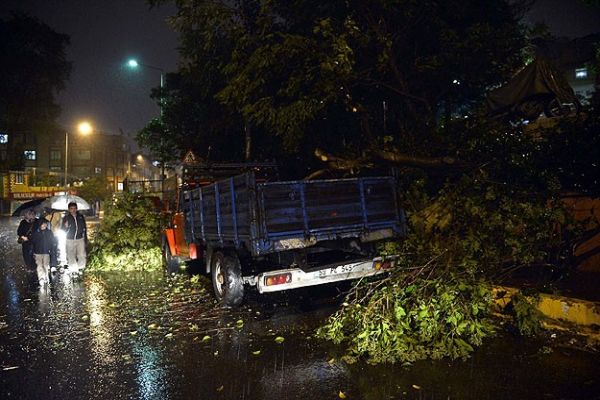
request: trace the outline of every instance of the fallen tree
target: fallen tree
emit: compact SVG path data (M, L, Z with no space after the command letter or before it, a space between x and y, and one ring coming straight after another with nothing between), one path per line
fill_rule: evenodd
M106 208L104 217L92 239L92 246L87 267L88 271L139 271L162 270L163 266L162 252L160 246L160 235L162 224L161 214L155 210L155 206L148 198L127 193L115 196Z

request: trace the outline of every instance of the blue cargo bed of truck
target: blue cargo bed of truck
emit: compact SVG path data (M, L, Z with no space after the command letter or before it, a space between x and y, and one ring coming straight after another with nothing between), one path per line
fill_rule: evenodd
M398 204L397 187L392 177L381 177L304 181L268 182L257 182L254 173L247 173L209 185L182 192L182 210L185 215L185 230L187 243L200 242L207 246L220 247L244 248L254 257L271 253L314 246L319 242L349 238L357 238L365 242L405 235L405 217Z

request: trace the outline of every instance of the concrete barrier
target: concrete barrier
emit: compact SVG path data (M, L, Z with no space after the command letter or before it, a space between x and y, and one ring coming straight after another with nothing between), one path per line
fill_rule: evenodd
M536 307L544 316L550 319L569 323L590 328L596 328L600 329L600 303L562 296L547 294L540 294ZM498 286L493 289L495 296L496 304L502 309L508 305L511 299L519 290L515 288Z

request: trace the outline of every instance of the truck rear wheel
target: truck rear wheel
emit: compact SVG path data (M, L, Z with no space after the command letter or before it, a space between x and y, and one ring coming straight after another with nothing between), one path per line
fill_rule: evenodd
M216 298L225 305L230 306L237 306L241 304L244 296L244 286L242 278L241 268L239 260L237 256L233 256L225 255L221 252L217 252L212 255L211 272L213 286Z
M168 274L177 273L180 269L181 263L182 261L180 257L172 255L168 244L165 239L163 246L163 260L167 270Z

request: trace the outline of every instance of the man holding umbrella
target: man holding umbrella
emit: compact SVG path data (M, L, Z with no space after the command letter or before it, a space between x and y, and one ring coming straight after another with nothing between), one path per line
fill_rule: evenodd
M67 262L70 272L78 272L84 269L86 265L86 253L87 231L86 222L84 216L78 212L77 202L70 202L68 205L68 212L62 220L60 228L66 231L66 250Z
M38 228L38 223L35 212L31 209L24 210L24 219L21 221L17 230L18 241L22 246L22 253L25 264L29 271L35 271L36 267L36 264L33 253L33 245L31 239L32 235Z

